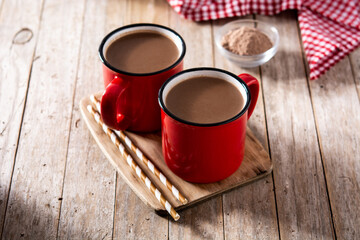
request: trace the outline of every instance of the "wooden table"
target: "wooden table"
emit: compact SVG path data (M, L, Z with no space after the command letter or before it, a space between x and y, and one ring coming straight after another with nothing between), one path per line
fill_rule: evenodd
M273 17L247 16L275 24L280 33L281 41L278 53L272 60L259 68L242 69L227 62L214 47L213 40L216 29L230 20L196 23L183 19L173 11L165 0L102 0L29 1L0 0L0 219L0 234L3 239L255 239L360 239L360 48L344 59L318 80L310 82L300 38L296 12L285 12ZM179 32L185 39L188 49L185 59L185 67L212 66L229 70L235 73L248 72L260 79L262 87L257 106L249 125L257 137L268 150L274 163L273 173L264 179L221 195L189 209L180 212L181 218L177 223L168 217L160 217L150 208L143 204L118 175L97 146L81 117L78 104L81 98L102 89L101 63L97 55L97 49L102 37L112 29L135 22L153 22L169 26Z

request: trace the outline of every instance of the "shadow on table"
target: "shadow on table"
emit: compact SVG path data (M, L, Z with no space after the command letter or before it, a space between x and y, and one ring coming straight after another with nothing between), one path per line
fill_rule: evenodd
M225 236L226 239L242 239L246 238L251 239L257 238L262 239L273 239L278 237L278 231L276 213L272 190L272 184L271 175L245 186L238 188L202 203L197 204L190 208L179 212L181 216L179 222L170 221L169 228L169 239L221 239Z
M61 198L56 198L53 202L43 205L39 205L36 201L38 196L33 198L27 194L23 193L17 193L15 188L12 191L6 211L6 213L2 235L2 239L55 239L57 230L59 214L58 210L61 202ZM26 195L29 196L25 199L24 199ZM1 206L5 208L5 204ZM4 203L6 201L2 199Z

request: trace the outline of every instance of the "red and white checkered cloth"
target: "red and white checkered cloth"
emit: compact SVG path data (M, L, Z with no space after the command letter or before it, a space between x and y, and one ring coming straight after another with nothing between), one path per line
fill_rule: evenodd
M167 0L174 9L174 10L186 18L196 21L214 20L222 18L255 14L272 15L277 14L284 10L291 9L297 9L303 44L310 71L310 79L316 79L331 67L360 45L360 0Z

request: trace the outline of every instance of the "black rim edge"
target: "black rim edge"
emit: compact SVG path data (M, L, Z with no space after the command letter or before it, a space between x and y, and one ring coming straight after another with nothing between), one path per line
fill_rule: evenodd
M182 123L189 125L201 127L208 127L224 125L234 121L239 118L248 110L251 100L251 96L250 91L248 87L244 81L241 78L234 74L225 70L216 68L208 67L201 67L199 68L193 68L185 70L182 71L172 76L167 80L164 83L161 87L158 94L158 101L160 106L167 115L176 120ZM240 113L231 118L221 122L211 123L196 123L187 121L180 118L171 113L166 107L163 100L162 96L164 89L169 82L173 79L180 75L188 72L201 71L210 71L208 70L213 71L221 72L231 76L237 80L244 86L246 93L247 97L247 101L244 106Z
M181 35L172 29L161 25L149 23L139 23L137 24L132 24L123 26L112 31L105 36L100 44L98 51L99 56L103 64L110 69L115 72L117 72L125 75L136 76L146 76L155 75L169 70L173 68L179 64L183 59L185 55L186 51L186 46L185 42L181 36ZM146 26L157 27L168 30L174 34L181 40L182 44L182 51L177 61L168 67L164 69L155 72L147 73L134 73L128 72L121 70L118 69L109 64L106 60L103 53L103 48L107 40L114 34L125 29L135 27L140 27L142 26Z

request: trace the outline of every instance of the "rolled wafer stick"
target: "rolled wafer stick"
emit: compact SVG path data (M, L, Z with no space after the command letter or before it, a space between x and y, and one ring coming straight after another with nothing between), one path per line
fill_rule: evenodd
M165 176L152 162L152 161L147 158L137 146L133 144L131 140L127 137L123 131L114 131L126 144L139 158L162 183L171 191L175 198L179 200L182 204L186 204L188 201L179 191ZM101 111L100 108L100 101L93 95L90 96L91 101L96 107L99 112Z
M176 212L172 206L161 193L151 181L145 174L138 165L133 159L131 155L127 152L124 146L117 137L115 133L103 123L98 112L89 104L86 109L91 113L95 120L101 127L107 135L116 146L130 167L134 170L136 174L146 186L150 191L168 212L173 218L176 222L181 216Z

